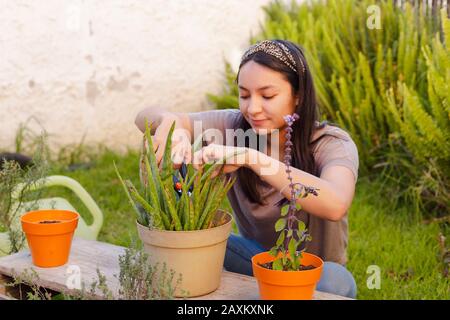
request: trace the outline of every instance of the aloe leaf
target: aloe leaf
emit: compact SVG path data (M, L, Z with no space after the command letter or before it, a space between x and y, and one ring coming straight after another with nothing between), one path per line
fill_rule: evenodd
M195 179L198 174L198 172L196 172L191 176L190 176L189 180L188 180L186 188L188 189L186 190L189 190L194 182Z
M203 134L202 134L198 136L195 140L192 146L192 154L193 154L202 148Z
M195 170L192 164L188 164L186 165L187 169L187 174L189 177L193 177L193 176L198 174L198 171Z
M147 157L146 153L145 138L143 140L143 146L141 152L139 163L139 175L142 188L145 190L145 195L146 199L148 195L147 192L149 179L148 181L150 171L148 167L145 164L145 158Z
M162 189L162 183L160 175L160 172L158 167L152 139L150 131L151 133L152 124L149 125L146 119L146 126L144 135L144 139L147 141L149 148L148 156L150 164L151 170L157 193L158 197L158 202L160 211L168 217L166 213L167 209L165 208L164 203ZM169 226L166 226L167 231Z
M211 209L210 210L210 214L208 215L206 220L202 227L202 229L209 228L211 227L211 223L213 218L214 218L215 214L219 208L222 203L223 200L226 195L231 187L232 187L236 179L237 178L229 178L226 182L223 188L219 188L219 194L216 196Z
M182 227L183 230L185 230L186 220L186 218L184 214L181 213L184 212L185 208L184 207L184 201L181 201L181 200L183 197L183 195L182 195L179 200L176 204L176 210L180 219L180 223Z
M201 189L199 191L199 200L198 200L196 209L195 214L196 214L195 219L195 227L198 228L199 222L208 204L208 199L211 199L212 197L213 190L212 185L215 181L213 179L209 179L207 180L202 184L200 178L200 185Z
M200 214L200 199L202 186L201 185L201 178L202 168L200 168L197 176L194 180L195 182L193 188L192 194L193 200L193 214L191 217L190 226L190 230L193 230L196 225L198 221L198 218Z
M135 201L141 205L147 214L149 214L152 218L152 227L154 227L160 229L164 229L164 227L162 223L161 218L157 210L156 210L152 207L148 203L138 192L136 188L134 186L131 181L127 180L128 181L125 181L129 190L131 196Z
M188 195L188 191L189 189L186 184L185 180L183 180L180 174L180 179L182 187L182 195L179 202L181 203L180 211L178 211L180 217L183 217L183 222L184 230L189 230L190 218L190 199Z
M171 157L172 141L172 137L176 122L174 121L171 126L167 137L162 163L162 180L164 181L167 179L172 177L173 173L173 166Z
M148 226L148 222L136 206L136 205L131 196L125 183L120 174L114 161L113 160L113 164L115 169L116 174L118 177L121 183L129 201L135 211L137 218L138 221L141 225Z
M215 179L210 188L209 193L211 193L211 195L207 197L206 205L205 205L196 227L197 229L201 229L203 225L203 224L207 217L211 212L212 205L220 192L220 190L217 186L221 183L220 179Z
M148 157L145 157L144 160L145 166L148 173L151 173L147 176L148 182L147 181L147 186L149 189L149 195L155 207L159 207L159 200L155 183L151 169L151 166L149 162Z
M157 165L156 155L154 150L153 141L152 141L150 132L151 132L152 125L149 126L147 120L146 123L146 128L144 136L148 144L149 148L148 156L149 158L151 169L153 176L159 175L159 169Z
M172 224L173 222L176 231L181 231L182 227L181 228L181 223L176 211L175 204L175 202L171 201L169 196L169 192L172 190L166 190L168 189L164 187L162 190L164 201L165 199L165 204L167 205L168 211L172 219Z
M202 179L208 179L217 168L217 167L225 165L227 160L233 157L237 156L246 152L245 150L238 150L233 153L234 154L224 156L224 157L213 162L214 163L209 163L205 164L205 170L204 168L205 173L202 177Z
M194 225L194 219L195 215L194 206L193 202L191 198L189 198L189 229L187 230L192 230Z
M152 175L148 175L148 183L149 195L153 205L152 206L159 214L162 220L164 225L164 229L168 229L170 224L169 220L165 212L162 211L160 205L158 194L155 184L155 180L154 180ZM151 172L150 165L148 158L149 157L145 157L144 161L147 169L147 172Z

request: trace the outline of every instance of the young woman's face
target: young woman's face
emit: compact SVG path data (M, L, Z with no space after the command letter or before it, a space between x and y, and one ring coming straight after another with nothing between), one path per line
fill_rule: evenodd
M283 116L294 113L297 100L293 95L291 86L281 73L268 68L253 61L249 61L241 67L238 78L239 94L239 104L241 112L256 133L261 134L265 134L264 128L269 133L276 129L282 130L286 125Z

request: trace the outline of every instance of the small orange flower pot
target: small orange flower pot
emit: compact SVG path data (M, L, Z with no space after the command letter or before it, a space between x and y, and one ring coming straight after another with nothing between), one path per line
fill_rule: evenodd
M65 210L39 210L28 212L21 217L22 228L26 236L29 248L31 253L33 264L39 267L55 267L63 265L68 261L73 235L78 223L79 217L78 213Z
M253 274L257 278L261 300L311 300L313 296L316 286L320 279L323 267L323 260L317 256L309 253L303 252L301 262L302 265L313 265L315 269L298 271L284 271L267 269L259 265L273 261L275 258L267 252L262 252L252 257Z

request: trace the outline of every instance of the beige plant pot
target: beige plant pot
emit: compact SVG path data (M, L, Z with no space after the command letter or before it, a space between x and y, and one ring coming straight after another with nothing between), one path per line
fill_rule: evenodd
M140 238L143 242L145 251L149 254L150 263L166 263L169 270L172 269L176 272L175 278L178 278L178 274L182 274L182 281L175 292L175 297L192 297L204 295L213 292L219 287L220 283L224 260L227 240L231 232L232 226L232 217L229 213L219 210L216 215L216 219L220 219L225 214L225 224L209 229L190 231L167 231L147 228L137 223L138 231Z

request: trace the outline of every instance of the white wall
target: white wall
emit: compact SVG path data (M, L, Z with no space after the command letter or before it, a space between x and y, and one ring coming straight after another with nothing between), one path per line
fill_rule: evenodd
M223 83L224 57L237 56L248 46L250 33L259 31L259 22L263 17L261 6L267 4L270 0L226 0L222 1L190 0L113 1L109 0L47 0L43 1L21 0L0 0L0 149L12 149L18 125L34 115L50 134L53 148L79 142L86 133L86 143L103 143L118 150L123 150L125 146L137 147L141 137L134 124L135 114L146 105L154 104L163 106L171 110L194 111L208 108L205 92L219 93Z

